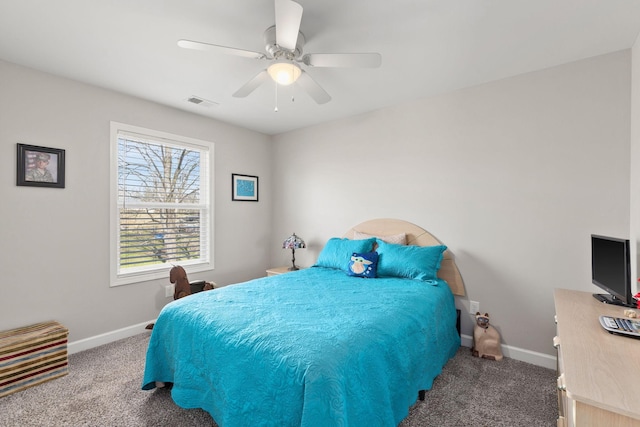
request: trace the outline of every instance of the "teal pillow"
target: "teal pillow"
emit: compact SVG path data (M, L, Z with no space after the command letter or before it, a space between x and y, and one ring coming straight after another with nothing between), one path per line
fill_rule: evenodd
M408 246L388 243L381 240L377 239L379 257L377 273L378 277L397 277L413 279L425 281L436 280L444 252L447 248L443 245L429 246L422 247L411 245Z
M349 263L353 253L362 253L371 252L376 239L374 238L359 240L352 240L345 238L339 238L335 237L328 240L326 244L320 253L317 261L314 266L325 267L349 271Z
M379 255L375 250L374 252L362 253L353 253L348 264L349 268L347 274L355 277L372 278L376 277L377 266Z

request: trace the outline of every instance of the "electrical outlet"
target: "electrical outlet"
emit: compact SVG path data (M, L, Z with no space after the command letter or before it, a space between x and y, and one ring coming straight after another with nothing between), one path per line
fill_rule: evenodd
M174 293L174 290L172 285L166 285L165 288L165 297L172 297Z
M474 315L478 312L480 311L479 304L479 302L475 301L470 301L469 309L469 313Z

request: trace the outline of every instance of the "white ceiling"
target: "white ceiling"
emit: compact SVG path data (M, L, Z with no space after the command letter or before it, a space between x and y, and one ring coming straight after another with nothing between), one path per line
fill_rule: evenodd
M220 54L179 48L176 43L180 38L264 52L263 31L274 24L274 0L0 0L0 59L150 100L269 134L275 134L420 98L631 47L640 31L640 0L296 0L304 7L301 29L306 38L305 53L380 52L383 65L377 69L304 68L333 98L328 104L318 105L296 85L278 90L278 113L274 112L275 84L270 81L245 98L233 98L233 93L266 66L267 62ZM193 105L185 100L193 95L218 103L209 107Z

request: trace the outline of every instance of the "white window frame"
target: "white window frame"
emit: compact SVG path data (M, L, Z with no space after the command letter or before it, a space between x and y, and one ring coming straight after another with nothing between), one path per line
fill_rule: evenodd
M118 140L120 134L129 135L138 135L145 139L185 147L191 147L208 152L208 194L201 194L201 204L208 205L208 241L200 243L206 245L204 249L207 254L200 262L190 261L179 262L189 273L212 270L214 266L214 177L214 143L117 122L110 122L110 270L110 287L164 278L168 278L169 270L174 266L170 263L154 265L143 269L132 269L128 272L120 271L120 207L118 201Z

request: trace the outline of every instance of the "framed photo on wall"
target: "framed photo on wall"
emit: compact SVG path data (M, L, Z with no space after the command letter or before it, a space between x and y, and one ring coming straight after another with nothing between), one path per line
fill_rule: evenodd
M21 144L17 143L17 186L28 186L61 188L65 188L65 150L52 148Z
M239 174L232 174L232 201L258 201L258 176L245 175Z

